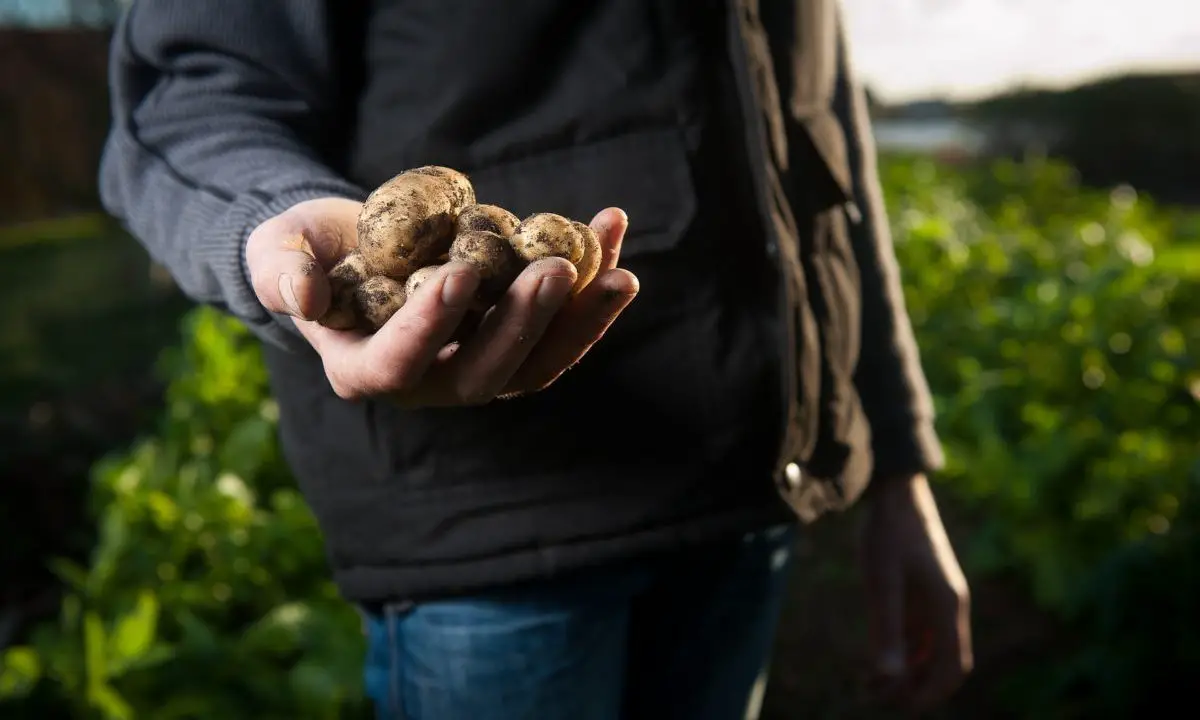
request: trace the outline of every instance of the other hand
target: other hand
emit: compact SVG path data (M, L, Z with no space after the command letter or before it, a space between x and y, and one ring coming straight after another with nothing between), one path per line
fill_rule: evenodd
M947 536L926 478L922 474L906 478L882 478L867 506L862 547L874 681L881 700L889 704L919 714L939 706L958 688L973 667L968 586Z
M527 266L470 336L460 344L451 342L473 299L480 276L470 265L452 262L443 266L374 334L332 330L315 322L329 306L331 292L325 272L357 246L357 219L362 203L340 198L321 198L300 203L257 227L247 241L246 260L253 287L261 303L270 311L290 315L301 333L321 357L332 389L345 400L386 395L409 407L478 405L500 396L534 392L549 386L569 367L580 360L635 297L639 289L637 277L617 265L629 219L615 207L600 211L591 222L604 251L599 275L579 295L568 300L568 294L577 276L574 266L559 258L542 259Z

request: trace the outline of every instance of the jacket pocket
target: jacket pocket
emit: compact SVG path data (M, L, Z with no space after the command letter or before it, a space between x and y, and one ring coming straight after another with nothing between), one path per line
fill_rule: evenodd
M688 231L696 215L696 195L689 158L680 129L668 128L638 131L592 143L536 153L519 160L468 171L479 202L500 205L522 218L537 212L553 212L587 224L598 211L613 206L622 208L631 219L622 250L623 259L673 249Z

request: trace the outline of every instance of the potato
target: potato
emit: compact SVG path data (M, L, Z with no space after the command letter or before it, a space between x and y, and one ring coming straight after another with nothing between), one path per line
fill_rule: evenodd
M477 307L485 308L495 303L504 293L519 271L519 263L509 241L497 233L476 230L459 233L451 245L449 256L451 260L469 264L478 269L480 276L480 283L477 293Z
M498 206L485 204L477 204L466 207L458 216L456 228L458 234L470 231L488 231L506 238L511 237L519 224L519 219L512 213L505 209Z
M415 295L419 286L436 273L438 269L442 265L429 265L420 268L411 274L407 279L405 285L406 296L410 298Z
M404 285L398 281L384 276L374 276L367 279L355 289L354 295L355 307L359 316L370 331L378 331L405 302L406 294Z
M430 165L408 170L410 174L441 178L450 184L452 199L459 211L464 208L476 203L475 192L473 186L466 175L459 171L446 167Z
M524 219L517 228L510 240L511 245L518 256L527 263L546 257L561 257L576 265L583 257L584 239L569 219L553 213L536 213Z
M591 227L581 222L572 221L572 225L579 233L583 241L583 252L581 260L575 264L579 275L571 292L572 296L577 295L594 280L599 270L603 252L597 235Z
M331 288L330 304L327 310L317 321L322 325L336 330L349 330L360 326L361 319L358 314L355 299L355 291L365 281L369 274L365 258L356 251L345 257L330 270L327 277Z
M453 238L457 217L464 208L475 203L474 190L466 176L449 168L425 166L400 173L374 190L365 201L358 219L359 250L373 273L402 281L421 267L434 261L447 250Z

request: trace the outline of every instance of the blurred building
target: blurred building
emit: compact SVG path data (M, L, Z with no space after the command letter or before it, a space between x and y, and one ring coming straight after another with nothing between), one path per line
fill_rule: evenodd
M35 219L66 213L97 208L97 171L100 154L109 123L109 107L106 80L109 31L90 27L51 29L0 27L0 224Z

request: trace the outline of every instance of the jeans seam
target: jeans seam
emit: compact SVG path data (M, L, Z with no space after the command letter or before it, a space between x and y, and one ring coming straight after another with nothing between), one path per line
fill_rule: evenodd
M388 673L389 677L389 686L388 691L392 717L388 720L405 720L407 714L404 702L401 674L402 669L400 658L402 650L398 642L399 630L399 624L402 613L407 612L412 606L411 602L388 603L382 610L386 621L389 663Z

